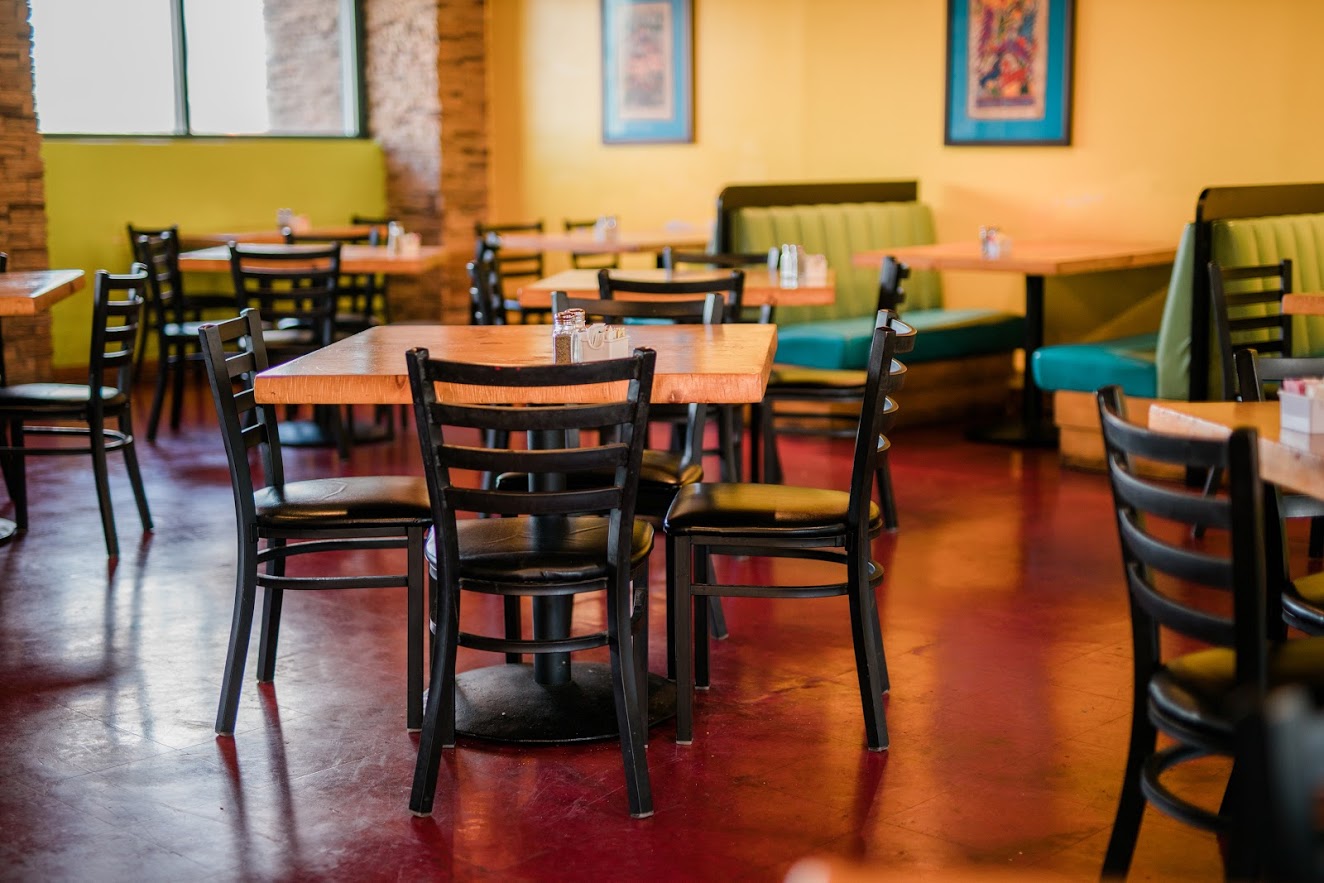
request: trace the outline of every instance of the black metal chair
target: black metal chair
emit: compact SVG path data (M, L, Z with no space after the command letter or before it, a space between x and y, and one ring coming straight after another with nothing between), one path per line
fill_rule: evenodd
M1296 682L1324 688L1324 638L1286 639L1276 585L1281 585L1282 539L1276 492L1259 480L1256 432L1238 428L1227 439L1209 440L1162 435L1127 421L1120 387L1100 389L1098 401L1130 606L1133 641L1134 686L1130 746L1116 815L1103 866L1104 876L1127 874L1146 803L1187 824L1231 836L1226 862L1229 878L1245 874L1255 865L1254 845L1238 835L1246 830L1245 814L1258 811L1251 764L1242 764L1239 729L1248 710L1261 706L1267 688ZM1163 775L1183 763L1212 755L1234 758L1234 767L1219 810L1202 807L1174 791ZM1227 475L1227 493L1211 497L1177 483L1153 479L1134 467L1137 459L1199 470L1220 469ZM1226 542L1194 545L1186 537L1194 524L1204 524L1226 536ZM1172 740L1159 749L1159 731Z
M425 480L410 476L347 476L286 481L274 409L256 404L253 389L254 375L268 367L259 313L249 308L238 318L201 327L200 342L230 469L237 521L238 553L234 610L216 723L217 734L233 735L258 588L264 592L257 675L258 681L273 681L284 590L302 589L406 588L407 595L407 728L415 730L422 726L424 611L424 538L432 519ZM406 550L405 573L361 574L354 568L333 568L330 575L286 576L286 560L301 555L396 548ZM253 469L249 455L255 448L260 456L260 470Z
M239 309L255 309L262 318L265 353L272 364L282 363L326 346L336 338L341 276L340 243L294 246L229 243L231 272ZM282 441L289 446L334 444L343 460L349 456L351 420L345 420L339 407L315 406L311 423L286 424Z
M1319 811L1320 794L1324 792L1324 716L1315 697L1299 686L1275 690L1266 700L1260 734L1264 760L1265 810L1258 824L1249 832L1264 844L1265 865L1261 869L1264 879L1279 881L1316 881L1324 879L1324 820Z
M431 812L442 748L455 744L456 653L458 645L505 654L560 654L607 645L610 649L611 675L631 816L646 817L653 812L646 757L647 563L653 544L653 529L635 514L637 479L642 461L655 358L652 350L637 349L629 359L509 368L431 360L426 349L408 353L408 365L435 526L429 546L437 578L436 648L410 804L416 814ZM463 590L503 596L533 596L536 603L561 608L568 624L571 599L584 592L604 592L607 604L607 629L589 634L537 635L531 640L473 634L459 629L460 601ZM550 387L585 390L589 404L512 407L437 402L436 382L463 387ZM603 431L612 442L582 447L562 447L548 439L543 450L474 447L471 430L560 436L576 431ZM535 478L520 491L475 489L456 484L455 469L527 474ZM623 394L597 402L595 389L609 382L625 387ZM458 518L461 512L504 517Z
M506 309L499 290L499 279L495 264L495 253L490 249L480 248L474 260L467 263L466 270L470 285L469 289L470 301L470 324L475 325L507 325Z
M87 383L29 383L0 386L0 463L8 490L15 507L15 523L21 531L29 526L25 459L30 456L83 454L91 457L107 553L110 559L118 559L119 548L109 487L107 452L122 451L144 533L153 527L135 449L131 405L134 359L149 271L137 263L127 275L113 275L101 269L96 275L91 347ZM55 444L33 448L26 443L29 436L86 439L86 445Z
M702 483L681 487L665 519L669 606L669 656L673 657L677 688L676 742L689 745L693 738L692 704L694 688L708 686L708 640L693 637L706 634L708 604L694 604L692 598L722 596L777 598L807 598L846 595L850 601L851 623L868 748L886 750L888 738L882 698L889 686L875 593L883 578L883 567L871 557L871 542L882 530L881 512L870 496L880 438L894 421L897 406L889 394L900 385L905 370L893 357L898 336L912 336L915 331L881 310L872 340L864 404L858 429L849 491L752 483ZM808 559L846 567L845 580L836 583L751 585L718 582L712 559L713 555Z
M172 431L179 431L186 375L191 364L200 360L198 345L198 330L204 320L197 318L202 310L192 306L183 295L182 275L179 268L179 244L175 234L167 229L158 235L141 235L134 244L135 259L148 268L147 306L145 324L149 324L156 341L158 357L155 387L147 425L146 438L155 442L168 389L170 396L170 427ZM237 310L233 296L228 307L232 313Z
M370 273L343 274L338 281L340 303L336 308L335 325L337 335L351 334L384 322L389 324L391 315L388 293L388 276ZM331 244L376 246L382 244L380 228L374 226L365 234L333 236L300 234L290 227L282 228L282 235L286 243L292 245Z
M501 234L522 233L544 233L544 224L542 220L525 223L486 224L481 222L475 223L476 244L475 255L480 258L486 252L492 262L496 293L501 299L506 311L523 322L535 317L545 318L549 312L544 309L524 310L516 296L508 291L508 285L513 280L537 281L545 276L542 251L512 250L501 245Z
M198 321L209 315L213 315L217 318L226 318L236 313L234 292L197 291L185 287L182 275L177 272L169 291L168 313L173 317L182 316L182 321ZM154 264L145 261L139 256L138 239L144 236L154 242L168 233L175 243L176 253L182 249L177 225L157 227L145 227L127 223L126 227L131 252L135 261L146 263L151 271ZM136 377L141 374L149 341L157 336L158 313L152 303L153 291L149 287L139 343L136 347Z
M603 300L612 300L623 294L632 300L641 296L651 299L666 298L687 298L692 300L713 293L721 294L724 302L724 322L737 322L741 314L744 285L744 273L736 268L726 276L696 280L647 281L620 277L607 270L598 271L599 297ZM719 405L710 407L709 416L715 418L718 429L718 446L715 452L720 458L723 480L738 481L741 473L739 410L733 406ZM653 421L670 423L673 427L673 450L684 450L683 437L686 427L693 426L688 406L661 404L651 410Z
M1287 378L1324 376L1324 357L1281 357L1260 359L1257 350L1248 348L1235 351L1234 358L1241 401L1261 401L1268 385L1278 384ZM1286 580L1281 587L1283 615L1288 624L1312 635L1324 635L1324 571ZM1312 547L1317 539L1316 530L1322 507L1320 501L1307 495L1283 493L1279 496L1283 517L1312 517L1310 539ZM1284 574L1291 573L1284 564ZM1311 555L1316 557L1313 547Z
M781 484L783 477L777 442L778 435L809 435L834 438L851 437L855 420L854 410L863 399L867 376L866 371L826 369L777 364L770 375L763 401L755 407L750 432L751 474L755 480ZM882 436L875 478L886 529L895 530L899 525L888 454L891 440ZM909 268L886 256L880 268L878 309L896 311L904 300L903 281L909 274ZM898 355L904 355L913 344L913 338L898 339Z
M616 269L619 265L619 257L617 253L612 252L575 251L570 253L570 260L572 268L597 270L602 269ZM598 219L582 220L563 219L563 229L567 232L578 230L597 230Z

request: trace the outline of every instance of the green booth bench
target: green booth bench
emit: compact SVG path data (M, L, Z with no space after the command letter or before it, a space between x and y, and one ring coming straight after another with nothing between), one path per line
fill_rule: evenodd
M1127 395L1142 400L1132 404L1132 414L1146 413L1150 399L1202 401L1218 394L1221 367L1214 340L1207 266L1211 261L1226 267L1262 265L1292 259L1294 291L1324 291L1324 183L1207 188L1198 198L1194 221L1183 228L1158 330L1150 334L1098 342L1042 347L1033 354L1030 367L1040 388L1053 393L1054 416L1060 432L1060 451L1064 464L1103 469L1103 452L1093 391L1101 386L1118 383ZM1295 317L1292 329L1297 355L1324 355L1324 318Z
M825 255L836 276L836 298L831 305L777 308L773 317L778 327L777 364L832 370L863 370L880 301L879 268L858 268L851 263L856 252L935 242L931 208L919 201L916 181L866 181L862 182L772 183L725 186L718 197L715 236L716 252L757 253L785 243L799 244L809 253ZM898 310L906 322L918 330L913 351L907 355L905 423L959 418L979 411L1002 410L1014 371L1012 354L1024 341L1024 317L993 310L944 308L940 278L935 271L916 272L904 283L905 298Z

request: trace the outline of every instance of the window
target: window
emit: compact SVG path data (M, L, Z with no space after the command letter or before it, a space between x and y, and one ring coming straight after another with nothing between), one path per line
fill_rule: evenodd
M360 132L356 3L349 0L31 0L36 113L42 134L250 135L357 136Z

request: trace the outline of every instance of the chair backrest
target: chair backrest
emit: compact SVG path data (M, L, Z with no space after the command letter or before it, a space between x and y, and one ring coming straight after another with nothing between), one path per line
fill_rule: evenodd
M604 514L610 518L607 560L609 580L620 588L629 577L630 540L655 367L655 352L639 347L629 358L574 364L499 367L430 359L428 350L415 348L406 354L424 466L436 526L438 579L457 586L459 575L455 522L458 513L481 513L504 516ZM474 444L472 431L498 438L530 433L560 435L598 430L608 441L598 444L530 450ZM515 407L438 400L436 383L445 383L459 400L500 401L490 390L495 387L555 387L568 404ZM529 489L516 491L470 487L457 481L452 470L474 470L491 474L520 473L530 475ZM471 398L463 392L477 388ZM574 475L574 482L559 477Z
M182 277L178 261L179 252L178 239L172 231L165 230L157 233L145 233L138 236L134 243L134 257L137 262L146 266L148 271L147 308L155 318L155 327L158 333L162 332L168 323L184 321L185 304L179 294L182 290Z
M231 242L229 246L233 282L240 309L256 307L266 321L309 330L313 338L312 348L324 346L332 342L339 289L341 247L339 243L315 246L269 246Z
M617 254L613 252L576 251L570 253L571 267L578 269L616 269L619 265L619 259ZM598 223L598 219L579 220L563 219L563 229L567 232L578 230L596 230Z
M544 233L544 224L542 220L532 222L521 223L486 224L481 222L475 223L475 231L477 239L486 242L494 251L497 271L501 279L512 277L528 277L534 279L539 279L545 276L542 251L509 250L500 244L500 235L507 233Z
M94 284L94 312L89 364L89 386L93 389L107 386L127 392L132 388L135 347L137 343L149 279L148 267L136 262L128 274L111 274L104 270L97 271ZM102 406L103 398L94 394L90 399L93 410Z
M475 325L507 325L505 305L499 289L499 278L495 265L493 252L489 249L479 249L476 259L465 264L470 284L470 324Z
M852 465L848 526L864 543L868 527L868 514L880 450L886 449L881 440L893 427L899 408L892 394L900 389L906 372L905 366L894 358L897 352L912 350L916 331L889 311L878 311L868 357L865 389L862 397L860 421L857 428Z
M1233 357L1237 378L1238 400L1243 401L1264 401L1267 385L1280 384L1284 379L1291 378L1324 376L1324 357L1283 357L1261 358L1255 348L1243 348L1235 352Z
M1263 851L1269 865L1264 870L1264 879L1283 881L1324 880L1324 819L1320 812L1320 801L1324 788L1324 715L1304 687L1279 688L1269 695L1263 708L1263 729L1265 812L1259 831L1268 847Z
M350 224L356 226L371 226L376 237L376 241L380 242L385 239L390 224L398 222L398 218L386 216L382 217L356 214L351 214Z
M1222 393L1223 400L1232 400L1236 395L1233 354L1238 349L1253 347L1263 353L1270 352L1289 356L1292 352L1291 326L1293 318L1281 311L1282 299L1292 288L1292 260L1283 260L1276 264L1259 266L1223 267L1213 261L1208 264L1212 316L1221 367Z
M1099 389L1097 397L1125 576L1129 594L1137 677L1146 678L1162 664L1160 631L1166 631L1210 645L1232 648L1236 654L1236 678L1250 700L1263 699L1269 623L1282 623L1279 595L1267 592L1266 542L1281 545L1281 536L1273 536L1278 518L1265 520L1267 494L1259 476L1256 432L1248 428L1235 429L1227 439L1196 439L1158 434L1127 420L1120 386ZM1228 494L1218 496L1152 477L1136 468L1138 459L1203 471L1220 468L1227 476ZM1187 538L1195 524L1226 533L1228 541L1192 547Z
M725 304L725 322L739 321L744 291L744 272L734 268L730 273L709 279L657 281L645 281L623 278L605 270L598 271L599 295L602 300L616 299L617 294L636 295L646 295L658 298L670 298L679 297L694 300L710 293L722 294Z
M256 486L280 487L285 483L275 408L257 405L253 389L255 376L269 366L262 335L261 317L257 310L247 308L236 318L203 325L199 332L201 354L212 392L228 462L239 524L251 524L255 517L254 491ZM254 448L259 449L261 469L260 484L255 479L249 453Z
M136 252L137 242L140 237L145 236L154 239L168 233L178 242L178 224L173 224L168 226L152 227L137 226L131 223L127 223L126 228L131 249Z
M329 243L375 245L381 244L381 236L378 228L374 227L365 233L346 233L338 235L299 233L289 226L281 228L281 234L286 244L325 244Z
M889 255L884 257L880 265L877 309L898 312L905 300L905 293L901 283L910 276L910 268Z
M667 269L678 269L683 265L689 264L715 268L738 269L756 266L769 267L773 259L770 254L761 252L733 253L689 252L669 246L662 251L662 266ZM778 250L772 249L773 254Z

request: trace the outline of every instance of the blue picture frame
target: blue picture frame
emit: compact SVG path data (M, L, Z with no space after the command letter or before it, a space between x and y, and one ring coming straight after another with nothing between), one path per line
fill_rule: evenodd
M945 145L1070 145L1071 139L1074 15L1074 0L948 0L947 72L944 137Z
M692 0L602 0L602 139L607 144L638 143L688 143L693 141L693 77Z

